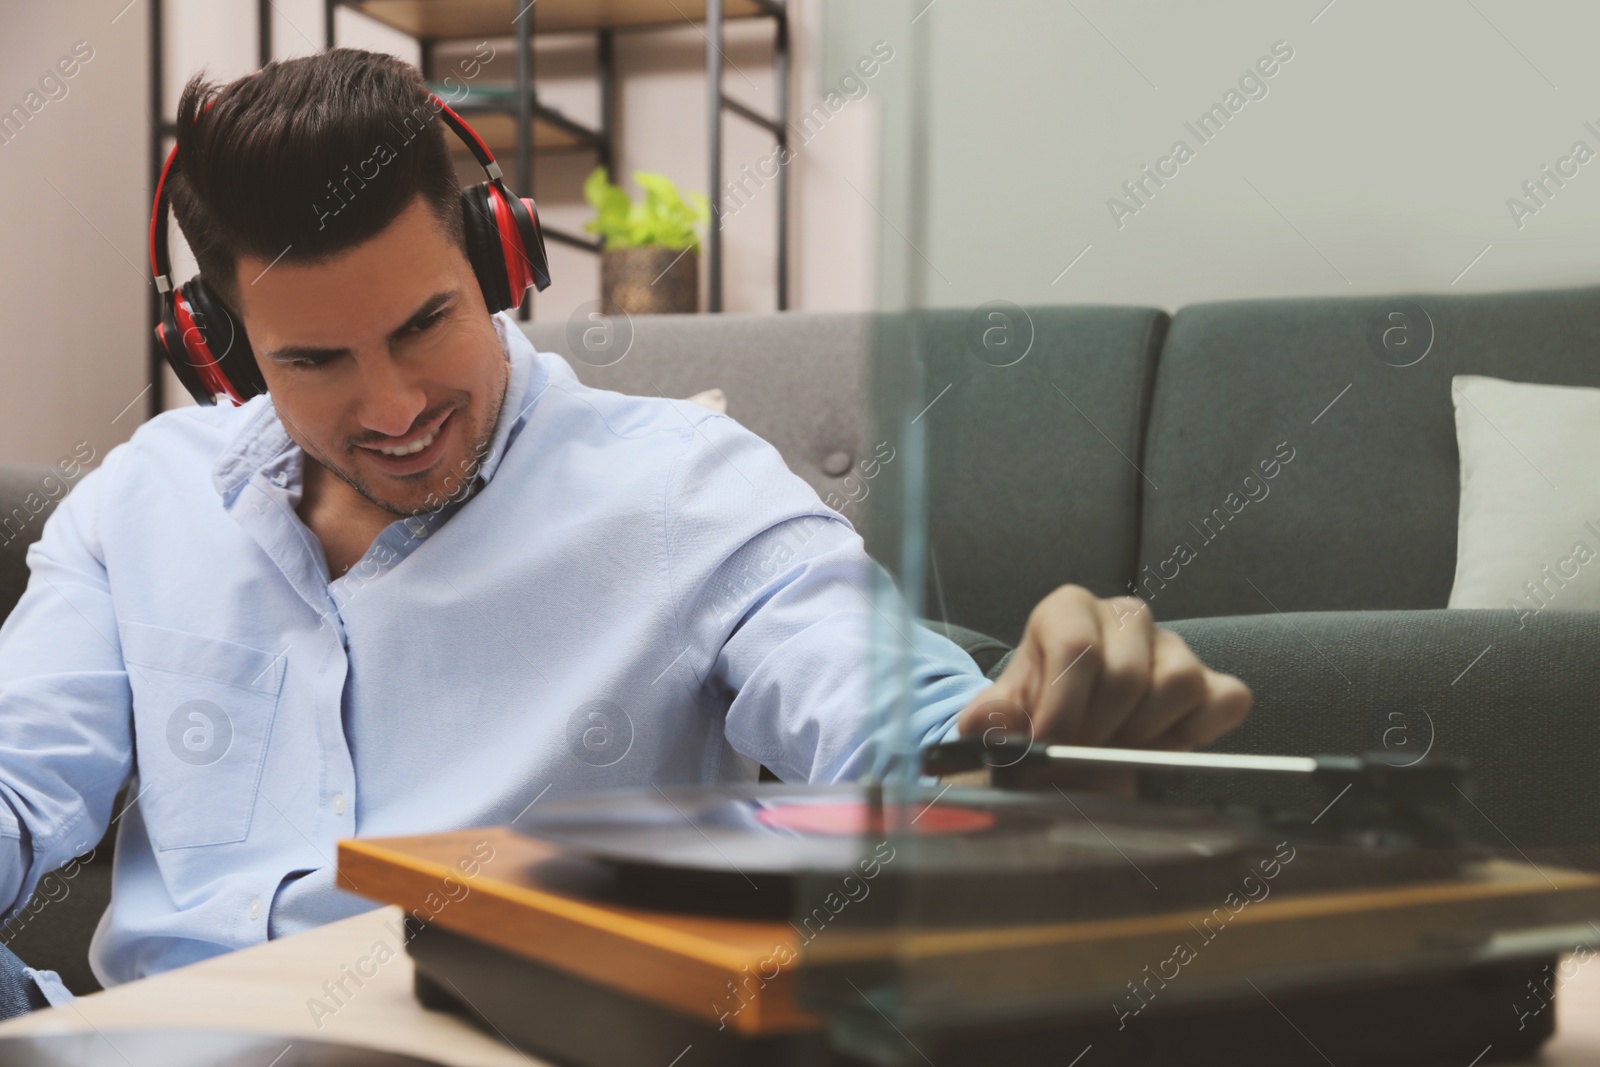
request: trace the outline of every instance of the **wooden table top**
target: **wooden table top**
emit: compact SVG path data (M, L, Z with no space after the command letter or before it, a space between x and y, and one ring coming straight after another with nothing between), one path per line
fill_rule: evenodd
M456 1067L546 1067L453 1015L422 1010L412 995L413 967L393 931L402 918L399 908L384 907L298 935L256 946L76 999L70 1006L39 1011L0 1024L0 1037L30 1034L157 1028L225 1028L261 1034L279 1034L369 1046L435 1060ZM341 968L373 955L374 946L382 941L396 952L333 1014L315 1014L310 1001L324 997L323 982L340 977Z

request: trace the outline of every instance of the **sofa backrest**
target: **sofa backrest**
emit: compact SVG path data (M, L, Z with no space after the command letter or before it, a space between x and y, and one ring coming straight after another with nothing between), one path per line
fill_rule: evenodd
M1456 374L1479 374L1540 383L1600 386L1600 288L1468 295L1298 299L1212 303L1186 307L1175 315L1161 357L1143 456L1151 484L1145 487L1138 580L1157 617L1166 619L1292 611L1444 608L1452 587L1456 554L1459 472L1450 379ZM1265 480L1260 464L1272 464L1280 450L1293 456Z
M1135 465L1158 355L1169 320L1163 311L1136 307L1046 306L1025 309L1033 332L1033 347L1013 366L995 366L974 356L970 311L954 309L930 311L923 346L923 403L936 403L923 414L928 445L927 501L930 559L938 578L925 593L924 611L1016 644L1032 608L1058 585L1075 582L1104 597L1124 593L1136 556L1141 477Z
M1028 355L1013 366L992 366L971 351L968 309L928 311L921 343L929 456L930 579L924 599L925 612L1014 642L1030 607L1057 584L1076 581L1103 596L1126 592L1132 580L1162 620L1281 611L1437 608L1446 605L1454 572L1459 480L1450 378L1463 372L1554 384L1600 385L1600 288L1485 294L1223 302L1188 306L1171 319L1157 309L1043 306L1027 310L1036 337ZM631 393L683 397L714 387L727 392L730 414L769 441L824 500L859 496L863 464L879 448L869 416L866 381L877 317L864 312L635 317L631 348L621 360L583 348L582 333L592 323L540 322L523 325L536 347L564 355L587 384ZM24 555L49 512L20 521L46 470L0 466L0 618L10 611L26 582ZM867 505L842 506L880 558L894 553L874 537Z
M871 317L853 313L792 313L781 315L735 313L714 315L656 315L631 318L631 342L618 324L603 343L584 340L608 328L588 321L538 321L521 324L536 349L563 355L584 384L627 394L681 398L718 387L727 395L729 414L777 448L792 469L823 497L845 491L846 480L870 451L861 401L861 383L870 346ZM853 509L848 513L853 521L861 517Z
M1015 642L1031 607L1056 585L1076 581L1105 596L1124 591L1134 565L1140 478L1131 460L1138 450L1151 379L1168 319L1162 311L1142 308L1051 306L1027 309L1034 341L1019 363L1001 367L978 358L970 341L970 309L931 310L922 321L921 344L929 469L928 526L931 557L923 612ZM729 415L774 445L791 467L827 500L858 498L864 483L861 461L888 454L903 455L903 442L871 426L868 379L879 318L871 313L794 313L633 317L631 345L625 356L584 344L583 333L592 323L535 322L523 327L537 349L563 354L585 384L626 393L684 397L713 387L726 392ZM871 506L842 506L880 560L898 555L871 527Z

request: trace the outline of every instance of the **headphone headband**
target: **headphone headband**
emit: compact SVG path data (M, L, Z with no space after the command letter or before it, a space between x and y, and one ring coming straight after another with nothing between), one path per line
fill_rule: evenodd
M157 182L150 226L149 249L152 272L159 292L166 293L172 288L166 220L169 208L166 192L166 182L176 159L177 147L175 143L164 163ZM428 97L439 109L437 115L465 144L491 181L503 180L503 172L487 145L465 121L435 94L429 92ZM217 102L212 97L201 110L202 115Z
M238 405L266 388L242 328L200 275L180 287L173 284L168 244L169 201L166 184L177 158L177 145L173 145L158 177L150 222L149 245L151 270L162 301L162 323L156 329L157 341L177 376L199 403L209 404L224 396ZM541 227L533 200L513 196L504 184L502 171L485 142L453 109L431 91L428 95L439 118L457 134L486 173L489 180L461 190L462 221L467 255L490 313L519 306L529 286L541 291L551 284ZM227 326L227 346L220 355L214 352L207 332ZM203 115L216 101L215 96L200 110Z

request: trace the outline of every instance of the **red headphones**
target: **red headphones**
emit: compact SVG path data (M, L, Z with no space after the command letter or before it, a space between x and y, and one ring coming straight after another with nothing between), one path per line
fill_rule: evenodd
M210 405L225 397L236 406L267 389L242 326L199 275L179 287L173 287L167 245L167 201L164 185L177 153L174 146L158 179L150 233L151 265L162 300L162 320L155 332L162 350L173 371L199 404ZM446 124L465 142L490 179L462 190L462 213L468 257L490 313L518 307L529 285L547 289L551 281L535 201L511 195L502 181L502 171L482 139L442 100L430 94Z

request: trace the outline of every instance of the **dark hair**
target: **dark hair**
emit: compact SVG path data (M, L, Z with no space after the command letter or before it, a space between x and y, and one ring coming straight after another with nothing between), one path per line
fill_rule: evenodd
M276 62L220 88L198 73L185 86L176 111L177 157L168 185L171 209L208 285L226 304L238 309L237 259L242 253L268 262L319 263L376 236L421 193L458 246L464 246L460 194L443 124L419 70L395 56L340 47L327 52Z

